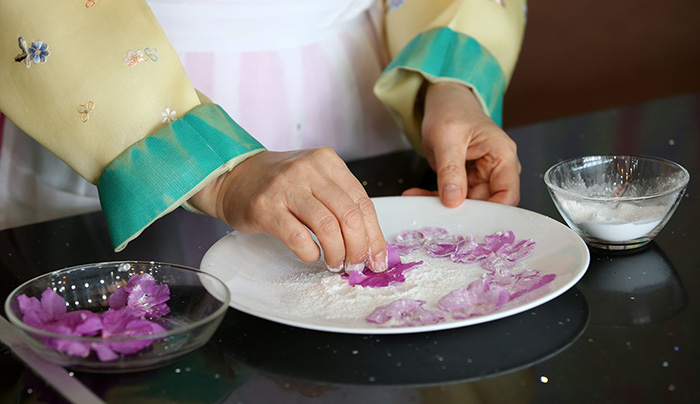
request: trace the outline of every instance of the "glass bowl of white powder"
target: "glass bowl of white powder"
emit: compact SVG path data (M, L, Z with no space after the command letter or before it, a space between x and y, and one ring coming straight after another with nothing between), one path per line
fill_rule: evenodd
M644 246L658 234L673 214L683 195L690 178L688 171L675 162L655 157L627 155L602 155L577 158L557 163L546 171L544 179L555 205L566 223L590 246L610 250L627 250Z

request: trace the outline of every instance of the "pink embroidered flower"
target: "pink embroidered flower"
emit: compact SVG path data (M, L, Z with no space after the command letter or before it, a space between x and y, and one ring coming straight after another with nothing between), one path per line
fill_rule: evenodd
M127 52L127 56L122 61L130 67L132 67L139 63L145 61L144 56L142 51L140 50L132 51L134 50L128 50Z

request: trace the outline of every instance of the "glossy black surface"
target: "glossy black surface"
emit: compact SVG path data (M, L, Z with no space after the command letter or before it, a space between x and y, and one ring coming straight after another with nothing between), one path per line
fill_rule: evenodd
M205 347L175 363L154 371L122 375L73 374L106 402L292 403L692 403L700 397L700 236L697 230L700 219L696 175L700 166L700 97L691 95L518 128L508 131L518 144L523 171L521 207L561 220L541 179L547 168L559 160L585 155L614 153L649 154L673 160L687 168L692 176L686 195L668 225L648 247L638 251L612 254L592 249L590 269L576 286L558 298L532 310L497 321L459 329L409 335L365 336L318 332L276 324L230 309L217 333ZM101 212L0 231L0 296L3 300L11 290L25 280L54 269L91 262L133 259L171 262L197 267L208 248L231 229L215 220L178 210L154 224L120 254L112 252ZM372 196L396 195L412 185L433 186L435 181L425 161L408 151L348 164ZM60 396L2 345L0 353L0 402L19 403L63 402Z

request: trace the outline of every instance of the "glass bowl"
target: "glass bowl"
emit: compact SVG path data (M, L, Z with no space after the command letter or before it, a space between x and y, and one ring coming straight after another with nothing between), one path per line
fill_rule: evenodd
M160 367L204 345L219 325L229 305L230 293L225 284L217 278L192 268L166 263L135 261L123 261L89 264L63 269L39 276L19 286L6 298L5 311L9 320L18 327L30 347L40 356L52 362L74 370L100 373L141 371Z
M577 158L561 162L548 169L543 178L556 207L567 224L590 246L608 250L627 250L644 246L658 234L673 214L683 195L690 178L689 173L677 163L656 157L627 155L602 155Z

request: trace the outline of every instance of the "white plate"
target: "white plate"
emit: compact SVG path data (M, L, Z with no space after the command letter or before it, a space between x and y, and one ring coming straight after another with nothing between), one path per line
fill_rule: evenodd
M280 323L315 330L360 334L395 334L421 332L461 327L495 320L522 312L551 300L568 290L584 275L589 263L589 251L581 238L563 224L548 217L523 209L492 203L468 200L457 208L445 208L436 197L382 197L373 199L385 238L390 241L403 231L428 227L442 227L453 233L465 235L472 234L480 241L484 236L503 230L512 230L518 239L533 239L536 243L535 251L522 262L528 267L536 269L543 274L556 274L556 278L548 285L545 292L517 304L483 316L460 320L446 318L445 322L433 325L390 328L368 323L364 320L392 288L403 297L427 300L426 308L442 296L410 295L411 291L403 290L409 282L410 272L406 273L407 283L378 289L351 287L336 274L330 273L322 262L307 264L302 262L281 242L267 234L249 235L233 232L215 243L203 257L201 269L222 279L231 290L231 306L246 313ZM352 307L352 310L343 310L338 307ZM345 312L353 312L349 319ZM454 285L455 289L467 285ZM365 314L355 315L358 310Z

